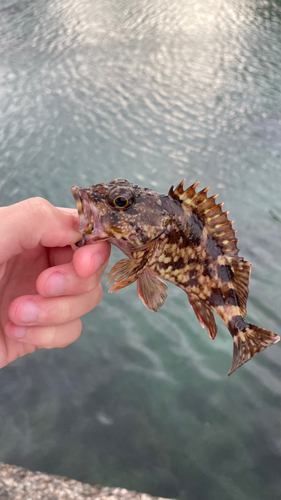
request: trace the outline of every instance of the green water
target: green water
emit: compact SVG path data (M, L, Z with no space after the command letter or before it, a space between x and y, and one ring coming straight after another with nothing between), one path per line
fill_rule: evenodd
M211 186L210 194L218 193L238 230L240 253L253 264L247 315L250 321L281 334L281 200L281 2L275 0L0 0L0 182L1 206L32 196L40 195L57 205L75 207L69 188L74 184L84 186L121 177L164 193L186 176L188 186L199 179L202 187ZM139 300L134 285L115 294L108 294L105 284L103 303L83 320L83 334L75 344L63 350L41 351L15 362L0 372L0 460L89 482L129 488L186 500L276 500L281 498L281 345L273 346L229 377L225 377L232 359L232 339L220 320L217 341L212 342L201 328L182 290L169 285L169 298L157 315L147 310ZM113 248L111 265L122 256Z

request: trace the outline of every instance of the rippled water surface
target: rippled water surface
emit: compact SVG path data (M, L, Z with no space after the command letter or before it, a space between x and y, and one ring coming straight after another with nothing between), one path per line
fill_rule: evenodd
M218 192L239 233L241 254L253 263L248 310L248 320L281 334L281 241L281 1L257 0L0 0L0 189L2 206L37 194L60 206L75 206L69 188L74 184L84 186L121 177L164 193L186 176L188 185L198 180L211 187L211 194ZM250 500L279 499L281 495L281 345L268 349L229 378L225 376L232 359L232 339L221 321L215 343L201 328L182 291L170 285L168 301L157 315L145 309L133 286L116 294L105 294L101 305L84 319L84 331L78 342L63 350L39 351L3 369L0 375L0 460L94 483L116 485L160 495L189 500ZM122 254L114 249L111 264Z

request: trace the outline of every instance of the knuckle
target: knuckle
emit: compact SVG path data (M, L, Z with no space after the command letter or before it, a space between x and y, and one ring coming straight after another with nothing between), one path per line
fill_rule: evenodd
M43 216L50 212L52 205L48 201L43 198L39 197L36 197L25 200L27 207L32 213L32 215L41 216Z
M70 321L75 314L75 309L72 303L72 308L70 302L70 301L66 299L62 303L62 308L60 312L60 317L59 319L61 323L66 323Z
M45 220L49 223L52 218L54 208L53 205L43 198L39 197L34 197L23 201L18 204L17 208L22 227L20 228L19 235L19 243L23 249L28 249L36 247L40 241L46 225Z
M58 327L56 326L51 326L53 327L48 327L47 331L46 331L44 340L44 344L39 347L42 347L47 349L51 349L55 347L56 347L56 342Z

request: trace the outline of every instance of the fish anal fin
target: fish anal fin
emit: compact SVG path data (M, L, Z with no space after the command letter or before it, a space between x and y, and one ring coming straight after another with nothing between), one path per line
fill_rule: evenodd
M243 326L242 329L237 332L233 335L234 344L233 353L233 360L228 375L230 375L241 366L251 359L254 356L268 347L280 341L280 337L272 332L251 324L246 323L240 316L240 322Z
M114 283L109 290L109 292L118 291L123 288L130 285L137 280L140 274L147 263L147 259L122 259L115 264L111 270L107 275L112 277L106 282L108 283L114 280L116 281Z
M217 331L217 327L213 313L209 306L204 303L203 301L194 294L188 294L188 298L191 305L202 327L206 326L208 334L211 339L215 339Z
M164 303L167 297L168 293L168 288L166 284L148 267L144 271L139 278L137 282L137 288L138 294L140 298L146 306L146 307L152 311L157 312Z

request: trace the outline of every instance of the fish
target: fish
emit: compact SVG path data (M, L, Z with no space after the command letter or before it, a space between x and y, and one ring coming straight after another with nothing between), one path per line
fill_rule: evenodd
M240 250L237 246L236 230L232 227L233 222L228 219L228 212L222 209L223 203L216 204L217 195L207 197L209 187L196 192L199 181L184 190L184 179L175 189L173 185L166 196L148 188L140 187L123 179L116 179L110 182L97 184L84 188L73 186L71 191L76 203L79 217L79 230L83 235L78 247L100 241L107 241L120 249L128 257L116 263L109 273L111 285L110 292L116 292L136 282L138 295L148 309L157 312L167 299L168 289L165 281L171 282L186 292L189 301L202 327L206 327L207 333L212 340L216 339L217 329L214 312L223 320L233 339L233 358L228 376L257 354L281 339L277 334L249 323L245 320L251 264L238 254Z

